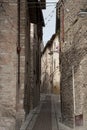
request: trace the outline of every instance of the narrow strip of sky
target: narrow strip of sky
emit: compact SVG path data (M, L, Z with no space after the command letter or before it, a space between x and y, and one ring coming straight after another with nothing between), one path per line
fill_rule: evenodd
M56 3L59 1L57 0L46 0L46 10L43 10L43 12L45 23L45 27L43 29L43 42L45 46L47 42L55 32L55 27L56 21L55 23L56 19Z

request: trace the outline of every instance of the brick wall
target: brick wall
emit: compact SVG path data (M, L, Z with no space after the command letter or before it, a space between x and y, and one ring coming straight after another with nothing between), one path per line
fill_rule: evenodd
M25 117L25 113L28 114L30 109L33 109L35 103L35 107L37 105L40 98L40 94L39 90L40 84L40 67L39 69L40 64L40 47L39 49L40 44L39 37L42 36L42 33L38 34L38 29L37 24L30 24L29 18L29 14L27 6L25 0L21 0L20 4L19 2L18 4L16 0L11 1L11 0L7 1L3 0L3 1L2 5L0 2L0 93L1 91L0 98L0 130L4 129L7 130L15 130L13 129L19 130L20 127L23 122ZM36 74L34 74L34 69L38 70L37 71ZM38 62L34 64L34 59ZM42 31L42 26L40 26L40 30ZM35 29L36 27L36 34L34 33ZM35 55L35 54L37 50L37 54L35 58ZM37 100L34 101L34 96ZM34 94L34 93L35 89L37 92ZM34 47L34 43L36 47L35 49ZM37 72L39 72L39 75L37 75ZM38 77L38 82L36 81L37 79ZM24 102L24 99L27 101L25 102ZM36 35L36 38L33 37ZM37 63L38 63L39 66L37 66ZM23 101L24 103L25 104L23 106ZM37 59L36 57L38 57L38 61ZM24 92L24 88L25 86L25 90ZM25 93L25 97L24 97L24 93ZM24 107L25 108L25 112L24 111ZM33 88L35 88L36 85L36 89Z
M39 91L40 87L40 67L41 69L40 64L40 47L41 41L39 41L39 38L40 34L38 37L38 29L42 29L40 28L42 27L38 28L38 25L36 24L32 24L31 22L30 27L30 69L31 67L30 72L30 109L32 109L38 105L40 98L40 89Z
M28 16L28 7L27 10L27 18L26 31L26 36L25 49L25 76L24 89L24 107L26 115L29 113L30 109L30 99L29 101L30 97L30 20Z
M17 121L16 128L18 125L18 130L21 125L22 121L24 120L23 101L24 80L25 62L25 22L26 22L25 18L26 14L25 7L25 1L22 0L20 6L20 32L21 32L19 36L20 36L20 45L21 49L20 56L20 78L19 76L20 82L20 88L18 88L18 59L17 48L19 43L18 42L18 4L16 0L10 1L6 0L8 1L3 0L2 3L3 1L2 5L0 2L0 87L1 85L0 90L1 94L0 95L0 130L4 129L8 130L12 130L15 129L15 121Z
M0 3L1 7L0 5L0 130L4 129L5 130L14 130L15 126L15 122L16 108L16 79L17 61L16 47L17 45L17 4L15 0L13 0L13 3L8 2L8 0L7 1L3 0L4 3Z
M27 29L28 27L30 31L27 30L27 36L30 34L30 36L31 37L26 37L26 45L25 52L26 56L25 60L26 64L25 81L25 91L24 102L24 106L26 114L27 117L27 115L30 111L31 110L38 105L39 99L40 101L40 95L39 97L40 93L39 89L40 85L40 75L41 74L37 75L38 74L37 72L41 73L40 72L39 56L38 58L39 55L40 57L40 48L39 50L40 44L38 38L37 24L32 23L29 21L28 20L28 24Z
M86 110L87 106L86 97L86 90L87 92L86 84L87 84L85 76L87 72L87 56L86 52L87 48L87 31L86 33L87 27L87 19L86 17L82 18L78 17L78 11L79 13L80 9L84 9L87 8L85 1L84 2L81 0L77 1L73 0L66 0L63 7L64 9L64 42L61 42L61 58L60 56L61 64L61 92L62 106L61 104L62 110L62 121L67 125L71 127L74 127L74 125L78 126L82 125L82 121L83 122L83 126L87 127L86 125L87 117ZM80 121L76 121L75 118L76 116L82 117L78 119Z
M17 108L16 106L17 109L16 116L16 126L17 128L15 129L19 129L24 120L25 116L24 107L23 109L24 94L24 84L25 76L24 78L25 74L24 76L25 72L25 47L26 29L25 31L26 27L27 20L26 13L27 7L26 2L25 0L21 0L19 4L18 2L18 8L20 8L18 16L18 23L19 21L18 28L18 32L19 36L18 38L18 42L17 46L21 49L20 50L18 54L17 63L17 84L16 99ZM18 80L19 78L19 82Z
M52 91L52 86L53 88L52 83L52 78L53 80L52 75L53 77L52 72L53 69L52 66L53 68L52 63L52 58L53 54L52 56L49 54L52 48L53 47L50 47L48 46L45 51L42 55L41 60L41 92L44 93L51 93Z

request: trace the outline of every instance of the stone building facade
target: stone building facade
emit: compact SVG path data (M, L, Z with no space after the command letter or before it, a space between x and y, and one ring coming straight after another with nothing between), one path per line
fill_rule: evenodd
M48 42L45 47L42 54L41 61L41 92L50 93L54 93L58 94L59 93L60 85L60 80L59 65L59 40L57 34L54 34Z
M50 50L49 46L47 49L46 47L45 53L42 54L41 59L41 92L44 93L51 93L51 88L50 75L50 70L51 58L49 54Z
M28 19L28 25L30 29L30 40L26 39L27 40L26 45L26 65L25 82L25 93L24 102L24 106L26 113L27 114L28 114L30 110L34 108L39 102L40 98L40 84L41 68L41 50L42 34L42 27L44 26L44 22L42 13L39 4L36 12L38 13L34 15L36 16L35 17L37 18L36 22L34 19L34 23L31 23L31 20Z
M37 0L32 0L32 4L33 5L29 4L29 1L21 0L5 0L1 0L0 3L0 130L19 130L19 129L24 121L25 119L25 115L26 117L29 112L31 108L32 110L38 103L40 95L39 93L40 79L40 70L39 68L38 74L35 72L34 68L39 67L40 67L40 45L42 38L42 26L44 26L43 16L42 14L42 10L40 7L40 5ZM37 55L35 58L34 50L37 50ZM36 82L35 75L37 78L37 74L38 76L38 81ZM37 61L36 65L33 61ZM25 105L27 101L27 107L25 107L26 105ZM37 88L37 94L35 90ZM33 100L37 99L37 102ZM38 97L36 98L35 97L36 95ZM35 48L34 46L35 43ZM37 65L38 62L38 67ZM37 87L34 86L36 85Z
M52 43L51 51L53 51L53 54L51 56L52 65L51 63L52 67L52 71L50 75L51 75L52 80L53 84L53 89L52 87L53 90L51 91L55 94L60 94L60 76L59 63L59 40L58 35L55 35L55 37Z
M15 125L16 109L16 87L17 75L16 77L17 71L17 54L16 50L17 46L17 27L18 29L17 23L18 19L17 14L17 4L14 0L15 3L11 3L7 1L7 2L5 0L1 1L0 2L0 130L4 129L7 130L13 130L15 129Z
M60 0L58 4L57 16L57 21L60 21L60 29L58 28L56 28L60 30L60 61L61 81L61 106L62 118L62 122L66 125L70 127L76 128L77 126L79 130L80 125L82 129L86 130L87 128L87 92L86 94L87 88L87 82L86 78L87 72L87 17L85 16L80 17L80 11L85 12L87 11L87 1L85 0L84 1L82 0Z

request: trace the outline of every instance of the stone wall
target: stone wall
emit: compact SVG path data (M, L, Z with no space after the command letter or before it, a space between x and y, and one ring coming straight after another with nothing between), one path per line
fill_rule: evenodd
M27 10L27 15L26 13L27 17L26 31L26 36L25 49L25 76L24 89L24 107L26 115L29 113L30 109L30 99L29 101L30 95L30 20L28 16L29 16L28 13L28 7Z
M31 100L30 98L31 106L30 104L31 108L29 109L32 109L37 106L40 100L40 68L41 70L40 61L40 57L41 51L40 46L42 39L41 40L42 34L41 32L39 36L38 34L38 30L41 30L42 32L42 26L39 25L38 27L38 24L32 24L31 22L30 37L31 35L30 40L30 44L31 42L30 47L30 62L31 60L30 69L31 67L30 73L31 77L30 78L30 87L31 93L30 91L30 96Z
M30 35L29 37L26 37L26 45L25 52L26 56L25 61L26 65L25 74L25 91L24 102L24 106L26 114L26 116L29 114L30 110L31 110L38 105L40 98L40 73L39 75L40 71L40 63L39 65L40 61L39 59L40 55L40 43L38 39L39 39L38 32L38 25L30 22L29 20L28 23L27 29L28 27L30 31L27 30L27 35L31 34Z
M16 52L17 42L17 5L16 0L13 0L12 4L10 0L8 3L8 0L7 1L3 0L3 3L2 4L0 0L0 130L13 130L15 129L15 125L16 109L16 80L17 62L17 56Z
M56 94L60 94L60 77L59 64L59 39L57 35L56 35L55 39L53 41L51 49L53 50L53 56L51 56L52 58L51 59L53 60L53 64L52 62L53 65L51 65L53 69L52 68L52 73L51 74L53 77L53 93Z
M22 121L24 120L23 101L24 79L24 75L25 67L24 69L25 63L25 25L26 21L25 18L26 14L25 5L25 1L22 0L20 6L20 31L21 33L19 34L20 44L20 63L18 57L19 53L17 52L18 44L19 44L18 37L18 4L16 0L10 1L6 0L8 1L3 0L1 4L0 2L0 87L1 85L0 90L1 94L0 95L0 129L12 130L18 127L18 130L21 125ZM20 88L18 88L18 65L19 63L20 76L19 74L20 84ZM17 124L14 123L16 122Z
M47 43L42 53L41 62L41 92L48 93L53 93L57 94L59 93L60 85L60 79L59 64L59 49L58 51L59 47L59 40L57 34L54 34L51 38Z
M87 82L85 77L87 72L87 56L86 52L87 48L87 31L86 33L87 27L87 19L86 17L82 18L78 16L80 9L85 9L87 8L86 4L87 5L86 1L83 2L82 0L74 1L76 0L66 0L63 7L64 9L64 42L61 42L61 50L60 54L61 54L60 60L61 62L61 92L62 106L61 104L62 110L62 121L67 125L71 127L78 126L85 126L87 129L86 123L87 119L86 108L87 108L86 95L87 88L86 87ZM61 13L60 15L62 15ZM63 20L62 18L61 20Z
M18 56L17 59L17 83L16 98L16 106L17 104L16 110L17 108L16 117L16 129L19 129L25 118L25 114L23 105L24 101L24 84L25 76L24 78L25 74L25 44L27 35L26 33L26 29L27 19L26 14L27 8L27 4L25 0L21 0L19 4L18 2L18 13L19 11L18 16L18 40L17 47L19 50L19 52L17 51L17 56ZM20 11L19 9L20 7Z
M41 62L41 92L46 93L51 93L52 87L52 77L51 79L50 75L52 72L52 65L51 67L52 63L52 60L50 54L49 56L50 51L49 46L48 49L47 47L45 51L43 55L42 53Z
M38 33L38 30L42 31L42 26L37 23L38 24L30 24L29 16L29 12L26 1L24 0L19 1L15 0L6 0L8 1L3 0L1 1L0 2L0 90L1 94L0 95L0 130L4 129L5 130L19 130L21 126L21 125L24 121L26 112L26 116L29 112L31 108L32 110L38 103L40 99L40 89L39 91L40 85L40 45L42 36L42 32ZM23 102L25 98L26 102ZM36 100L34 102L34 99L38 99ZM35 29L36 27L36 31L35 33ZM36 39L35 37L36 34ZM36 47L33 46L35 45ZM36 85L36 90L35 88ZM34 94L35 91L35 96ZM25 108L25 112L24 111Z

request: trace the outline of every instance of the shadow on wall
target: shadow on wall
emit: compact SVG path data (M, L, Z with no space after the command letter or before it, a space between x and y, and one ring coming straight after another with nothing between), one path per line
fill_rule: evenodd
M41 83L41 93L51 93L52 89L51 91L52 87L51 80L49 75L46 71L43 77L43 79Z

